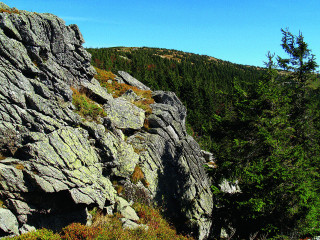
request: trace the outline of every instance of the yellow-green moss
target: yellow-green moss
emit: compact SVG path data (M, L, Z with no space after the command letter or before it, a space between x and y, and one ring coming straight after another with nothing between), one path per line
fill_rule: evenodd
M104 117L108 114L106 114L101 106L92 100L83 93L81 93L74 88L70 88L73 92L73 98L72 103L75 105L77 113L82 116L88 120L92 120L97 121L99 117Z

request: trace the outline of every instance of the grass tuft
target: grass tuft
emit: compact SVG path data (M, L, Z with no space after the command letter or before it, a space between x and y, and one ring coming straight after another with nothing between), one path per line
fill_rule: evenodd
M146 188L147 186L148 188L149 184L146 180L144 174L139 166L137 165L134 170L131 176L131 181L135 184L137 184L140 180Z
M147 118L146 117L144 121L143 128L147 131L151 130L150 129L150 127L149 122Z
M98 104L92 100L83 93L81 93L74 88L72 86L71 90L73 91L73 98L72 103L75 105L77 113L88 120L92 120L97 121L99 117L103 117L107 116L102 107Z
M137 165L134 170L131 176L131 181L135 184L137 184L140 180L144 179L144 174L139 166Z

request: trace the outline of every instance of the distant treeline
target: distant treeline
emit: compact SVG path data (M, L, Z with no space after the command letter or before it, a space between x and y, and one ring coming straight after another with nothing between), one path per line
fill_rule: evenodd
M234 90L232 84L235 78L240 82L245 82L244 87L250 86L254 87L263 73L263 69L251 66L240 65L225 61L220 60L207 56L194 54L173 50L153 48L137 48L115 47L113 48L90 48L86 50L92 54L92 64L97 67L116 73L120 70L126 71L145 84L154 90L166 90L175 92L187 107L188 111L187 121L197 134L201 136L205 135L211 128L211 123L216 113L222 112L228 104L228 94Z

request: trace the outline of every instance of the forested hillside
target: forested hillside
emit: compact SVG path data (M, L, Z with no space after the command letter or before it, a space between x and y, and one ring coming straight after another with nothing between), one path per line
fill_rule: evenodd
M92 65L115 73L119 70L123 70L128 72L135 77L154 90L167 90L175 92L187 107L188 111L187 121L197 134L204 137L212 128L211 124L216 114L224 110L224 105L228 103L227 93L233 92L232 88L234 79L255 85L263 74L263 69L255 67L234 64L207 56L194 54L173 50L150 48L137 48L115 47L116 48L87 49L92 55ZM205 147L210 149L209 145Z
M93 65L116 73L117 70L125 70L152 88L175 91L187 107L189 132L193 133L203 148L215 154L217 167L209 171L214 181L213 190L216 209L213 213L215 236L220 236L221 229L225 229L230 238L243 239L295 239L320 234L320 180L319 176L320 150L320 110L319 75L314 71L318 68L315 59L301 33L297 37L287 30L283 30L282 46L289 58L275 57L274 53L267 55L265 69L234 64L209 57L171 50L143 48L127 48L87 49L92 55ZM240 190L229 193L221 191L221 183L225 180Z

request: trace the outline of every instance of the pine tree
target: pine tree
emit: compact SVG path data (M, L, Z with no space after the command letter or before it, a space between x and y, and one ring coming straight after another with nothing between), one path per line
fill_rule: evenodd
M319 99L315 99L319 96L307 85L315 78L312 74L317 66L314 58L304 41L301 32L297 38L289 32L282 30L284 35L282 42L283 49L289 54L289 59L277 58L279 66L291 71L280 74L275 70L276 64L273 59L274 54L268 54L267 71L265 77L260 80L257 88L243 87L241 82L235 79L233 85L233 94L228 94L232 104L222 118L217 118L216 131L211 134L216 142L217 172L213 173L216 183L220 183L224 177L232 182L237 181L243 193L228 194L221 192L218 185L213 186L220 216L224 216L221 222L232 226L236 231L235 236L242 238L249 238L250 234L258 233L262 235L267 234L271 237L282 234L287 235L302 235L312 231L316 234L320 232L319 213L315 210L320 202L317 197L319 193L319 164L320 160L319 137Z

